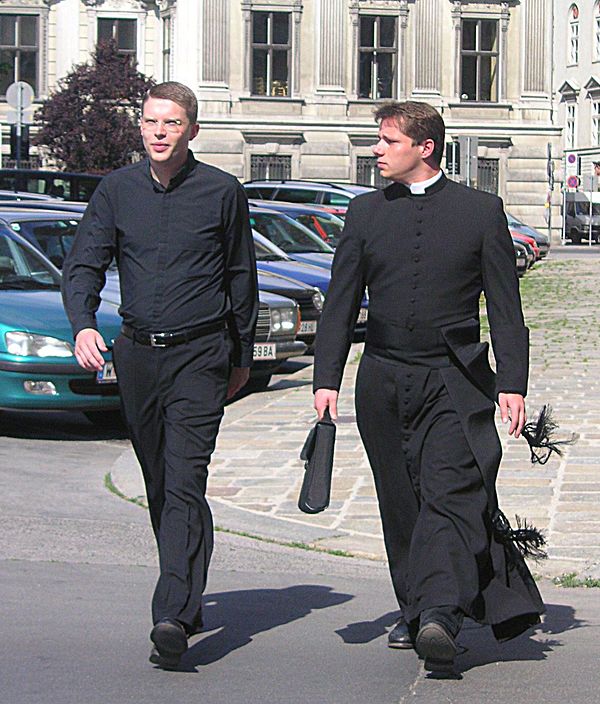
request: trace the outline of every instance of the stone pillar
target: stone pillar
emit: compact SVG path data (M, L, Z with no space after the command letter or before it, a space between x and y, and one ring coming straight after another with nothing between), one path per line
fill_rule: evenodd
M441 45L442 13L439 0L420 0L414 4L413 14L415 31L414 35L415 57L414 88L413 92L422 95L429 95L436 96L440 94L441 62Z
M523 21L523 45L527 48L523 55L524 64L523 77L523 94L539 94L548 92L547 74L548 34L547 35L548 13L551 9L551 5L544 0L528 0L521 9L524 14Z
M58 39L56 50L56 79L59 80L69 73L75 64L79 63L80 7L79 0L63 0L55 6L56 18L56 35Z
M319 48L318 63L318 80L317 91L343 93L345 82L345 35L347 4L347 0L318 0L319 4L318 11Z
M201 7L201 16L200 81L201 85L221 86L226 87L229 81L228 59L229 55L229 26L228 9L229 3L225 0L203 0Z

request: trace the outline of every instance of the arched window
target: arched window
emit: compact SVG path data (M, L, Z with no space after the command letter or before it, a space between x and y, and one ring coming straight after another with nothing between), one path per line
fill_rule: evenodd
M593 30L594 34L593 39L593 43L594 61L600 61L600 1L595 3L594 9L594 13Z
M578 64L579 52L579 10L577 5L573 4L569 9L568 21L569 43L568 42L569 59L568 64L573 65Z

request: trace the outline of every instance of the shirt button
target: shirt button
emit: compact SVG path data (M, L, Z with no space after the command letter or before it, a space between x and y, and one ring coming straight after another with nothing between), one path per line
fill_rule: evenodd
M423 234L419 231L417 231L416 234L417 237L419 237Z
M413 277L417 277L419 275L418 271L414 271L413 273ZM415 286L416 288L416 285Z
M414 262L417 263L421 260L420 259L417 255L415 258L414 256Z
M414 282L412 286L413 290L414 290L418 288L417 284L415 283Z
M420 224L424 221L423 220L422 217L417 217L416 220L417 223Z
M416 315L414 311L410 313L410 317L415 317L415 315Z
M413 299L412 297L411 302L413 305L416 301L416 299L414 298Z
M415 249L418 250L420 249L420 244L417 243L415 246Z
M413 331L414 329L414 324L410 323L409 322L408 326L407 326L409 331Z

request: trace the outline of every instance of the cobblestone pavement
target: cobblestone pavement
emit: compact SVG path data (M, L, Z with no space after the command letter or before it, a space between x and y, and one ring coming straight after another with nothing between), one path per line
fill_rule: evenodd
M579 432L579 442L545 465L531 465L525 440L508 440L506 428L498 427L505 453L498 482L501 507L509 518L518 513L545 531L549 547L549 560L532 566L534 571L549 576L572 572L600 578L600 315L598 303L598 255L571 259L565 251L554 254L526 275L521 286L526 319L531 331L531 375L528 409L531 416L543 403L551 403L562 435ZM326 512L310 516L301 513L296 506L303 469L298 453L314 418L311 388L312 364L279 379L266 392L249 395L227 408L211 467L209 495L215 504L281 522L290 541L298 540L306 526L322 529L309 542L321 548L339 550L384 559L384 550L373 480L355 425L353 385L362 345L352 345L341 394L331 504ZM127 461L120 466L135 467L131 452ZM137 472L139 494L143 492Z

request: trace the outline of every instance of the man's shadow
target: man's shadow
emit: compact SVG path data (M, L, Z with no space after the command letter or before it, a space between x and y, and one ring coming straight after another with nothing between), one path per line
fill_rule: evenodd
M352 599L353 595L333 591L330 586L306 584L277 589L254 589L224 592L207 595L203 609L204 631L215 631L191 646L181 659L180 670L193 671L196 666L207 665L221 659L233 651L250 643L257 634L308 616L312 611L340 605Z
M470 669L495 662L508 661L540 661L546 659L554 649L563 645L562 641L552 636L586 626L586 622L576 618L573 607L560 604L548 604L542 624L515 639L502 643L496 642L490 627L481 625L467 619L457 639L459 650L455 663L455 669L458 676ZM336 631L346 644L364 644L383 636L399 617L400 611L387 613L373 620L352 623Z

